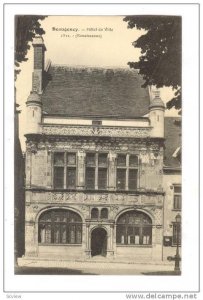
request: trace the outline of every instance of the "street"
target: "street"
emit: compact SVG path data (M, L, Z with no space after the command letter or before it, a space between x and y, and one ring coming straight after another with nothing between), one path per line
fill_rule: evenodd
M58 261L50 261L42 260L44 261L30 260L19 260L19 265L15 269L15 274L18 275L176 275L174 271L174 264L156 264L132 263L102 262L90 262L82 261L84 262Z

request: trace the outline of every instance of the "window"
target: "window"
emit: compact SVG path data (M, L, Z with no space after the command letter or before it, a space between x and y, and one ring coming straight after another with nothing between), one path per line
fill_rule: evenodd
M120 154L119 154L117 158L117 165L120 167L125 167L126 165L126 155Z
M88 167L95 167L95 154L93 153L87 153L86 156L86 163Z
M56 152L55 154L54 152L54 187L57 188L62 188L75 189L76 187L76 155L77 154L73 153Z
M65 187L64 186L64 157L64 153L54 153L54 187L61 188Z
M98 219L99 217L99 213L98 208L93 208L91 211L91 219Z
M86 188L89 189L94 189L95 187L95 168L86 168Z
M107 187L107 155L106 153L102 153L98 155L98 189L106 189Z
M120 190L124 190L126 186L126 169L117 169L117 189Z
M173 205L173 209L177 210L181 210L181 186L179 185L174 185L174 198Z
M55 165L54 170L54 187L57 188L63 188L64 186L64 167L58 167L58 166L56 167Z
M108 219L108 209L106 208L102 208L101 211L101 219Z
M137 189L138 171L138 156L136 155L130 155L118 154L117 159L117 175L116 179L117 187L118 190L135 190Z
M132 167L137 167L138 165L138 156L136 155L130 155L129 158L129 166Z
M91 219L108 219L108 209L106 208L102 208L100 212L99 213L99 209L97 208L92 208L91 213Z
M137 187L137 170L135 169L129 169L129 182L128 186L129 190L135 190Z
M95 187L95 166L96 168L95 159L95 154L93 153L87 153L86 156L86 188L89 189L94 189Z
M100 120L92 120L92 125L97 126L98 126L102 125L102 121Z
M138 172L138 156L136 155L129 155L129 168L128 173L129 171L128 176L128 189L131 190L136 190L137 188Z
M178 244L181 245L181 224L179 224L173 223L173 238L172 236L173 245L177 245L177 240L178 242Z
M152 243L152 222L149 216L141 212L134 211L130 211L123 214L118 218L116 229L116 240L117 244L130 245L151 245Z
M89 189L106 189L107 187L107 174L108 162L107 157L108 157L107 153L87 153L86 156L86 188Z
M63 210L59 209L57 210L53 210L44 212L40 217L39 221L38 240L40 244L82 244L82 221L80 216L76 213L68 210Z

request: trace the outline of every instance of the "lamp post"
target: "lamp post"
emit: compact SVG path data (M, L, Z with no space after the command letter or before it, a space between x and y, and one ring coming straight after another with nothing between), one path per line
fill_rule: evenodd
M176 233L177 239L177 245L176 249L175 262L175 266L174 271L178 274L180 274L181 273L180 268L180 262L179 247L179 242L181 223L181 215L179 214L178 213L175 219L176 219L176 225L177 235Z

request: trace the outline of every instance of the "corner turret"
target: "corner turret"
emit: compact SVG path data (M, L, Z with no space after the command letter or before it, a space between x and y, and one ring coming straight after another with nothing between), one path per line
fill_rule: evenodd
M165 138L164 137L164 118L165 106L163 102L160 97L160 93L157 89L155 92L154 90L154 96L149 106L149 114L150 124L152 128L151 133L151 137Z
M26 103L27 109L27 128L26 133L28 134L41 133L41 122L42 110L41 97L35 92L31 91L30 95L29 95Z

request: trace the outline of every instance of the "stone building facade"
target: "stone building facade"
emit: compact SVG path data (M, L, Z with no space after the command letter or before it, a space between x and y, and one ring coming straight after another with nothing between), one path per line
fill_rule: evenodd
M165 142L163 176L163 188L165 193L164 212L164 225L163 258L166 260L167 256L174 255L176 251L177 241L177 231L176 216L179 214L181 217L182 205L182 201L181 197L182 191L181 161L181 134L180 117L165 117ZM181 229L179 235L179 244L181 247Z
M150 93L148 89L141 88L142 80L136 71L123 69L73 68L65 66L56 66L49 64L44 70L44 53L46 49L41 37L37 37L33 42L34 52L34 65L32 90L27 100L26 169L25 246L25 257L43 257L71 259L91 259L96 256L102 256L110 259L131 260L161 260L164 256L164 248L163 239L168 233L163 227L168 224L164 219L165 212L164 163L164 106L158 92Z

